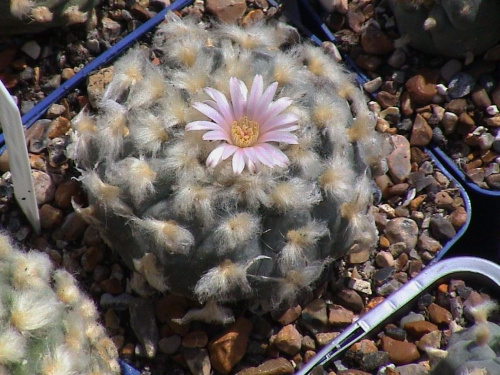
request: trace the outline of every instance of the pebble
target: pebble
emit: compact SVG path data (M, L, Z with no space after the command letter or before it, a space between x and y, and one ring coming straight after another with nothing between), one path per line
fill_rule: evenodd
M211 340L208 345L208 349L211 363L213 368L217 371L223 374L228 374L241 359L245 355L247 347L250 332L252 329L252 323L247 319L240 317L227 329L221 334Z
M39 208L40 223L41 227L45 229L49 229L49 230L54 228L62 222L64 214L61 210L51 206L50 204L44 204Z
M41 52L41 48L39 44L35 41L34 40L30 40L22 45L21 47L21 51L22 51L31 58L31 59L36 60L40 57Z
M420 251L427 251L433 253L437 253L440 249L441 251L442 247L441 243L432 237L428 235L428 234L425 230L418 238L417 246Z
M363 293L367 295L371 295L372 294L371 283L368 281L357 278L350 278L347 285L349 288L361 293Z
M393 279L376 288L376 293L381 296L387 296L391 294L399 289L403 286L403 283L396 279Z
M429 373L429 367L422 363L415 363L413 364L409 364L401 366L397 366L394 371L395 371L394 375L428 375Z
M395 148L387 157L387 162L390 176L395 183L400 183L405 181L408 177L411 171L411 165L410 144L404 136L400 135L392 135L391 138Z
M207 349L195 348L186 348L182 351L182 355L185 362L192 374L201 375L211 375L211 365L210 360Z
M492 105L491 99L490 98L487 92L484 88L480 88L482 89L477 89L473 91L471 95L471 99L474 105L479 109L484 110Z
M385 236L387 237L391 244L402 242L406 244L406 251L412 250L416 246L418 238L418 231L419 229L415 221L409 218L395 218L390 220L389 221L385 229Z
M459 73L462 69L463 65L461 61L457 59L450 59L442 66L440 70L440 74L443 79L446 83L449 83L454 76Z
M451 239L456 235L456 231L451 222L446 219L442 216L438 214L436 214L431 217L430 224L430 229L432 234L437 240L441 240L445 241Z
M87 229L88 225L76 212L71 212L64 218L62 224L54 233L54 237L59 240L67 242L75 241L81 238L86 229Z
M352 323L354 316L353 312L339 305L333 304L329 306L328 312L329 310L328 317L328 323L333 326L346 326Z
M500 190L500 173L495 173L497 174L492 174L486 177L485 180L489 187L496 190Z
M381 350L385 351L388 355L390 360L397 365L407 364L416 360L420 358L420 354L415 344L412 343L395 340L387 336L383 336L381 340Z
M383 82L382 78L380 77L378 77L374 79L367 82L363 84L363 88L369 93L373 93L378 90L381 86Z
M392 39L384 32L378 28L373 25L368 25L361 34L360 42L364 52L368 54L379 55L384 55L392 52L394 48L394 44Z
M411 146L416 146L423 147L428 145L432 139L433 133L432 128L428 124L426 120L419 114L417 114L413 123L413 126L411 134L410 143Z
M343 289L338 293L336 295L336 302L346 308L349 309L355 313L358 313L363 310L364 306L363 300L359 294L353 290L349 289Z
M36 200L39 206L50 202L54 199L55 192L56 190L56 186L51 177L46 173L42 171L37 170L33 170L32 172L35 194Z
M424 335L438 330L438 327L434 324L428 321L423 320L421 321L415 321L404 324L404 329L411 335L416 338L420 338Z
M158 343L159 350L163 353L169 355L171 355L177 352L181 346L182 338L178 335L171 335L171 336L160 339Z
M429 318L432 323L437 324L448 324L450 323L452 319L452 315L449 311L442 307L434 303L431 303L428 307Z
M280 351L284 353L292 356L296 354L300 351L301 347L302 340L302 336L299 332L294 325L290 324L283 327L277 334L275 338L273 343Z
M437 93L436 84L437 75L434 71L426 70L420 73L422 74L417 74L407 80L405 86L411 98L412 102L421 105L425 105L431 103L434 97Z
M205 0L205 6L206 10L211 13L220 21L224 23L234 23L241 17L242 17L246 10L246 4L245 0Z
M463 72L460 72L454 76L451 80L448 85L448 95L453 99L457 98L461 98L469 94L472 90L476 82L475 78L468 74Z
M250 367L243 370L237 373L237 375L285 375L294 373L294 368L291 363L286 358L280 357L281 358L271 359L264 362L260 365L256 367Z
M92 107L97 108L97 104L101 98L107 85L111 80L113 76L114 72L113 66L104 68L89 76L87 80L87 93L89 101Z
M348 254L347 256L347 260L349 264L361 264L366 262L370 257L371 253L370 249L364 248L363 248L359 251L353 252Z

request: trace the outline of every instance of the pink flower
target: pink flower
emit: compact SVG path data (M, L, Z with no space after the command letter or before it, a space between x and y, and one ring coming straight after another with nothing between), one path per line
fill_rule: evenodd
M297 137L290 132L299 129L297 116L290 113L281 113L292 104L291 98L283 97L273 101L278 84L273 82L264 92L262 76L256 74L249 93L245 83L233 77L230 78L230 101L219 91L212 88L205 88L205 92L214 100L193 103L193 107L213 121L196 121L186 124L186 131L201 130L208 131L202 136L205 141L222 141L209 155L206 162L207 166L214 167L222 161L232 156L232 165L234 174L240 174L246 165L251 172L255 172L257 164L261 163L269 167L288 165L289 161L287 156L283 152L270 142L279 142L291 144L297 144Z

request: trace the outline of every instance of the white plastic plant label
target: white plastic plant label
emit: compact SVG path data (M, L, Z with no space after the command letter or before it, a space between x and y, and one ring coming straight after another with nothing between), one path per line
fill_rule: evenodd
M24 130L19 112L16 105L11 96L0 80L0 121L5 139L14 190L15 197L20 207L37 234L41 232L39 214L34 192L34 188L30 165L25 141Z

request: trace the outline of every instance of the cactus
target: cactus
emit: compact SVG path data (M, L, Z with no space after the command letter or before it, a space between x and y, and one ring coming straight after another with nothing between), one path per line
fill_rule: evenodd
M52 263L47 255L33 250L25 253L13 247L6 235L0 234L0 320L0 374L27 375L38 374L42 375L61 374L119 374L118 354L113 342L105 335L104 328L96 321L97 311L92 301L79 290L73 277L64 270L54 270Z
M395 16L398 28L401 34L409 36L411 46L424 52L452 57L464 57L471 54L476 55L484 52L500 40L500 2L496 0L389 0L389 5Z
M487 316L496 306L492 301L488 300L475 307L471 308L471 312L475 320L474 326L466 329L455 329L450 338L447 350L431 349L427 350L430 357L435 362L432 368L431 374L470 375L492 375L500 373L500 326L492 322L487 321Z
M0 2L0 35L6 35L17 34L40 31L49 27L58 26L65 26L73 24L82 23L87 21L93 9L99 1L95 0L6 0Z
M260 24L244 29L232 24L208 27L168 15L168 22L160 26L154 38L154 51L161 63L153 64L148 57L153 51L136 47L115 63L113 78L105 92L95 115L82 111L74 121L73 159L82 171L82 181L89 195L89 206L75 208L89 223L98 227L104 240L122 256L126 264L161 292L168 291L200 300L222 302L246 299L265 301L272 307L293 300L319 279L327 264L351 251L373 247L377 238L370 207L375 188L369 176L386 172L385 157L392 148L384 136L374 131L375 119L367 107L363 95L343 68L317 46L297 43L295 29L280 23L274 25Z

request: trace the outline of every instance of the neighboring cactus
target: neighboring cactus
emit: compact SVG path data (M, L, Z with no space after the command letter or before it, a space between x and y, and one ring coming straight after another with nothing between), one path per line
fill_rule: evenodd
M408 35L411 46L427 53L455 57L464 57L470 54L476 55L484 52L500 40L500 1L496 0L389 0L389 4L395 16L399 32L403 35Z
M73 24L86 22L94 8L98 4L100 0L4 0L0 2L0 35L18 34L32 32L36 32L52 26L65 26Z
M54 270L51 261L46 254L35 251L24 253L12 246L7 236L0 233L0 374L28 375L81 374L103 375L119 374L118 354L113 342L106 335L103 327L96 321L97 311L92 301L79 290L73 277L65 270Z
M432 368L431 374L439 375L443 374L456 375L493 375L500 374L500 326L492 322L487 321L487 315L497 306L491 301L486 301L470 310L475 320L475 325L467 329L455 330L450 338L447 350L428 349L428 354L435 363Z
M169 15L169 21L159 27L155 37L155 52L162 64L154 66L148 59L150 51L136 47L115 64L114 76L101 101L95 118L83 111L74 121L75 139L73 156L82 171L82 181L88 192L90 207L76 209L91 223L98 227L107 243L120 254L128 266L140 273L151 285L162 292L166 290L202 301L213 300L221 302L248 298L271 301L273 306L294 299L320 277L327 264L352 249L371 248L378 238L370 210L374 187L369 176L385 171L385 157L392 147L384 136L374 131L375 119L367 107L363 95L343 68L319 48L308 44L295 44L296 30L279 23L274 26L259 24L246 29L231 24L208 28Z

